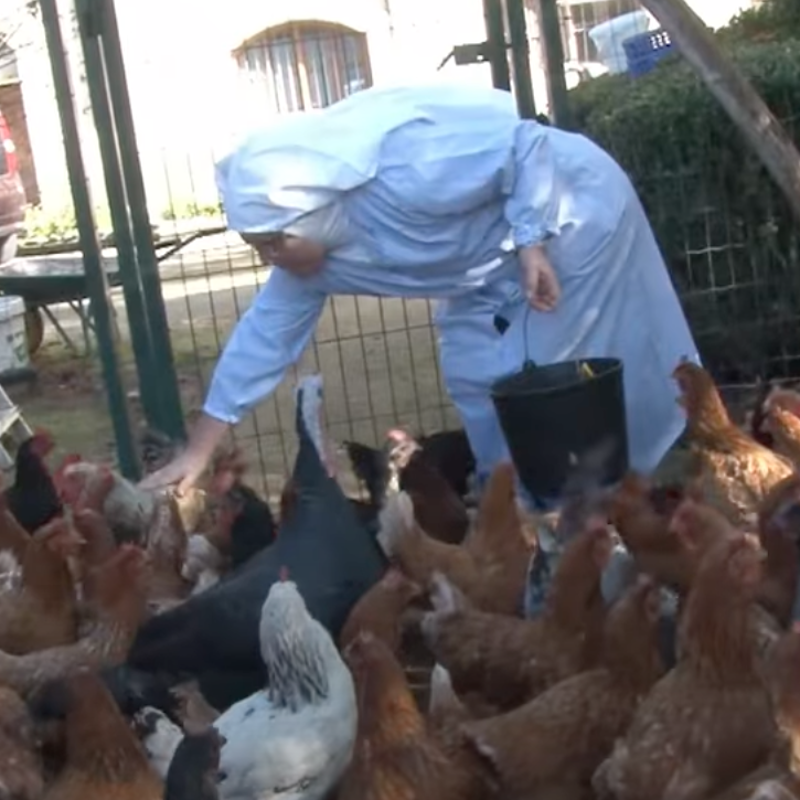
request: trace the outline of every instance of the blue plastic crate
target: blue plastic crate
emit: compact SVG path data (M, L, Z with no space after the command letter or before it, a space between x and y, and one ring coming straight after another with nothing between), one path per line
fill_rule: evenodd
M651 71L656 65L660 61L675 50L674 46L667 31L660 29L633 36L622 42L627 61L628 71L635 78Z

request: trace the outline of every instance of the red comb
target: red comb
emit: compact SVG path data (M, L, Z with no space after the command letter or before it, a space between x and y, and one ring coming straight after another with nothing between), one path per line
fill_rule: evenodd
M279 580L282 582L286 582L289 578L289 571L287 566L282 566L279 572Z
M411 437L407 432L399 428L394 428L387 431L386 438L397 443L405 441Z

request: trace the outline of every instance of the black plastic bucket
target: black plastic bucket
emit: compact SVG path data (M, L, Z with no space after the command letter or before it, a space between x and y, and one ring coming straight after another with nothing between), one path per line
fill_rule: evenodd
M590 458L594 460L593 470L602 485L612 485L620 480L628 470L629 460L622 364L618 359L597 358L540 366L528 362L521 371L498 381L492 387L492 398L515 466L522 484L535 499L557 500L577 465Z

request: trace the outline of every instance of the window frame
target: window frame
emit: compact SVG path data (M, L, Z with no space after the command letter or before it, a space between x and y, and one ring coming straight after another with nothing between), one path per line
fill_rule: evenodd
M365 33L340 24L316 20L301 20L270 27L245 41L233 54L240 74L263 87L275 112L283 114L322 108L355 92L373 85L372 67L367 37Z

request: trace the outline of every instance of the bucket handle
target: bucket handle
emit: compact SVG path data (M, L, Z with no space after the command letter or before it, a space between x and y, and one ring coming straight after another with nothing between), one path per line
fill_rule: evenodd
M525 311L522 329L523 345L524 357L521 372L535 370L538 366L534 360L530 358L530 353L528 331L528 325L532 309L530 304L526 303ZM586 378L591 378L596 377L589 366L583 362L579 362L578 374Z
M523 345L524 358L521 371L529 371L537 368L537 364L531 359L530 354L528 332L528 325L532 308L530 303L526 302L526 306L525 311L522 329Z

